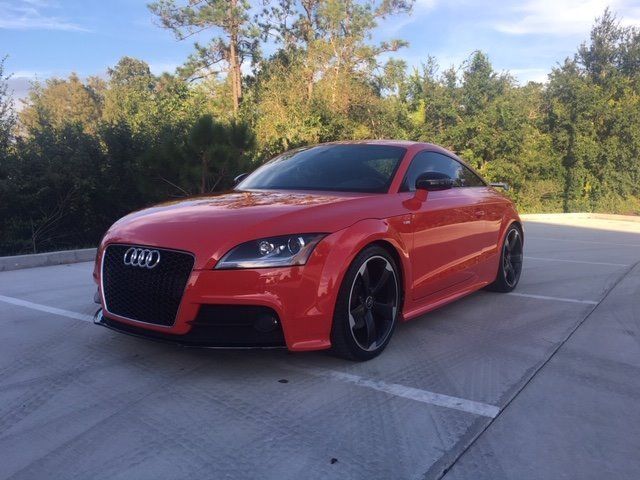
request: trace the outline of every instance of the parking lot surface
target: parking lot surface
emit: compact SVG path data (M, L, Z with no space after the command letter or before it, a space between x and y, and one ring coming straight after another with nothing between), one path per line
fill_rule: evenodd
M479 292L399 327L385 353L367 363L350 363L322 353L289 354L285 351L226 351L186 349L125 336L91 324L94 287L89 263L0 272L0 479L255 479L453 479L640 478L640 222L560 216L531 216L525 223L525 263L521 283L513 294Z

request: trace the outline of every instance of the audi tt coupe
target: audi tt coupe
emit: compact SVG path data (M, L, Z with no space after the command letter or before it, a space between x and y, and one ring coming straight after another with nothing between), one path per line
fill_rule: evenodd
M125 333L192 346L227 347L285 347L292 351L332 349L337 355L355 360L368 360L378 355L388 344L397 325L484 287L505 293L517 287L523 263L523 229L513 203L455 155L433 144L401 141L335 142L297 149L278 156L243 178L231 192L169 202L132 213L116 222L107 232L99 247L93 276L98 286L96 301L102 305L96 316L96 323Z

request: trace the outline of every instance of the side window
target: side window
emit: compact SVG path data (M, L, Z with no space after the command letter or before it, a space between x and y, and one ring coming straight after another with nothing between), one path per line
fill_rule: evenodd
M459 186L468 187L477 187L486 186L485 182L481 178L468 168L461 164L459 164L461 168L459 169L458 174L458 180Z
M417 154L413 159L407 171L400 191L415 191L415 181L420 174L427 172L436 172L445 174L456 181L456 186L461 187L484 186L485 184L478 176L465 166L459 162L445 155L435 152L425 151Z

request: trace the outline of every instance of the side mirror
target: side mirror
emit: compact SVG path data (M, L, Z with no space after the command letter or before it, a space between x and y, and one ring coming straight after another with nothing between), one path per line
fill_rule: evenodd
M505 190L505 191L509 191L510 190L510 186L506 183L500 182L493 182L495 183L490 183L490 186L496 188L501 188Z
M241 173L241 174L235 177L234 180L234 185L236 185L238 184L246 178L249 174L250 173Z
M426 172L421 174L420 174L416 180L415 185L416 190L437 191L451 189L454 185L454 180L445 174L437 172Z

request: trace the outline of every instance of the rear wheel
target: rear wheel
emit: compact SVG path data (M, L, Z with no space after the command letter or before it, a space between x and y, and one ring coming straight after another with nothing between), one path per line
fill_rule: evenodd
M509 292L516 288L519 281L522 269L523 261L523 240L521 231L517 226L511 225L507 230L502 247L500 263L496 280L486 288L490 290L500 292Z
M350 265L341 286L334 315L332 333L332 349L335 354L344 358L363 361L373 358L380 354L389 342L396 325L399 311L400 288L398 270L393 258L382 247L372 246L363 250Z

